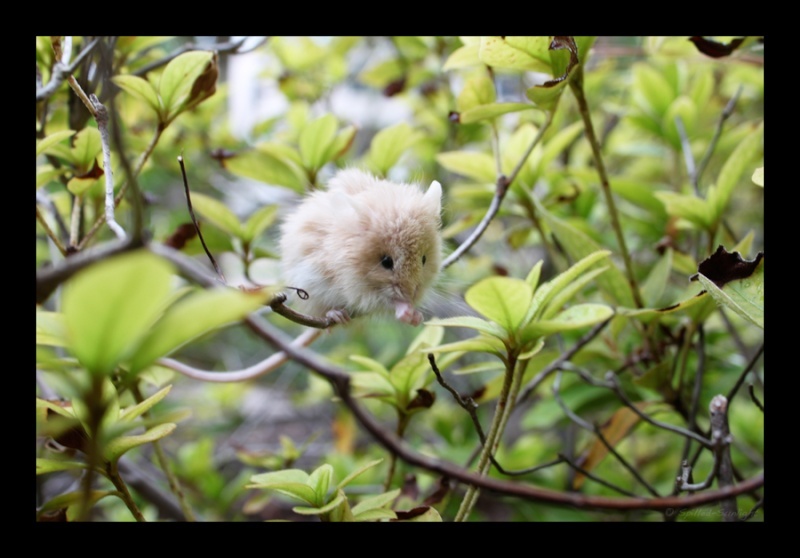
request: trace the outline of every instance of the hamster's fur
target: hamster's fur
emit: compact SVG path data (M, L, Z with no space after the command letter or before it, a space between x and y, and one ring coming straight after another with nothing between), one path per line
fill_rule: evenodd
M283 279L287 286L305 290L310 298L298 301L296 308L301 312L320 317L326 316L340 323L348 321L351 317L389 311L400 321L414 325L421 323L423 316L416 306L437 276L441 263L441 185L435 180L425 193L415 185L389 182L357 169L346 169L338 172L329 182L326 190L312 192L282 223L280 244Z

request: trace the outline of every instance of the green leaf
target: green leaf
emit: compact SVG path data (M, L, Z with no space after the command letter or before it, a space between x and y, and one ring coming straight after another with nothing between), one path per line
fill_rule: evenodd
M351 355L349 359L362 365L368 370L373 371L382 376L388 379L389 375L389 371L385 368L383 364L373 359L359 355Z
M355 126L351 125L346 127L339 132L329 148L329 152L326 154L327 160L334 160L343 156L349 149L352 146L357 130Z
M702 285L719 304L723 304L747 320L763 329L764 325L764 258L761 258L756 268L751 275L745 278L729 281L721 289L709 279L702 274L698 274L698 278Z
M130 422L132 421L146 412L163 399L169 392L172 386L168 385L151 396L139 403L122 411L119 416L119 422Z
M755 184L759 186L764 187L764 167L759 167L754 171L751 179Z
M554 111L561 96L566 86L569 82L567 78L550 85L536 85L531 87L526 90L526 96L535 104L536 108L549 111Z
M59 495L45 503L37 511L37 519L45 513L49 511L66 508L82 504L86 495L84 490L72 492ZM109 491L91 490L88 495L88 502L92 505L101 499L108 496L116 496L120 497L120 493L116 491Z
M682 218L704 229L709 229L714 220L714 209L712 205L705 200L692 195L682 194L674 192L664 191L659 191L654 194L664 205L668 214L674 217ZM709 189L709 198L711 198L711 189Z
M398 403L396 390L390 379L388 373L384 376L377 372L367 371L352 374L351 378L353 389L353 396L361 398L374 398L381 399L391 404L395 405Z
M611 317L615 313L611 308L602 304L586 303L572 306L558 314L553 319L534 322L526 327L522 335L524 339L565 331L580 329L603 321Z
M331 511L345 501L346 497L342 491L338 491L337 495L327 504L320 506L310 507L298 506L293 508L293 512L304 515L321 515Z
M63 309L70 349L84 367L95 374L108 374L135 349L139 341L150 329L162 311L171 286L172 268L168 263L146 250L140 250L135 252L113 257L91 266L76 274L65 286L63 300Z
M222 202L204 194L198 193L192 193L191 198L193 208L200 216L218 228L227 233L234 236L241 237L243 233L241 225L237 216Z
M300 157L296 154L297 162L287 155L286 150L271 144L258 144L255 149L247 150L225 160L225 168L234 174L256 180L267 184L285 186L300 193L305 191L306 180L303 172L299 165Z
M439 153L436 157L437 162L448 170L455 173L474 179L480 182L494 183L496 179L496 166L493 157L488 154L480 152L461 151Z
M173 423L164 423L151 428L141 435L122 436L115 438L108 442L104 449L104 457L109 461L114 462L129 450L142 445L156 441L165 437L171 433L177 426Z
M75 134L75 130L63 130L50 134L41 140L37 141L36 148L36 155L38 156L46 151L50 147L61 142L66 138L70 137Z
M326 114L317 119L306 123L301 132L299 138L299 150L304 166L308 169L315 172L328 162L328 154L335 138L338 121L334 115L330 114Z
M370 164L375 171L382 176L386 176L388 172L397 162L405 151L422 138L422 134L413 130L406 122L401 122L379 131L372 139L368 156Z
M270 482L260 482L254 485L247 485L246 488L254 488L272 490L301 501L306 502L311 505L315 505L315 491L308 485L295 482L288 482L272 481ZM284 473L287 471L280 471L276 473Z
M425 326L409 345L406 351L406 356L419 351L423 351L430 347L438 345L441 341L444 335L444 329L433 324L427 324L426 322Z
M316 499L317 505L322 505L325 501L331 482L333 475L333 467L329 464L323 464L311 473L307 482L314 490L316 494Z
M505 330L494 323L474 316L463 316L457 317L430 320L425 324L448 327L463 327L477 330L500 339L504 339L507 335Z
M479 57L480 43L478 40L478 42L467 44L458 48L450 54L442 69L445 71L467 67L476 65L482 63Z
M667 249L662 257L653 265L647 278L642 285L642 295L645 305L652 307L657 306L664 292L672 269L673 249Z
M675 97L673 89L660 72L644 63L637 63L632 67L633 79L632 89L634 97L648 114L660 122Z
M242 240L247 243L251 243L255 239L274 222L277 216L278 205L266 205L257 210L249 217L242 230L241 235Z
M37 309L36 314L36 344L42 345L59 346L67 346L67 341L66 324L63 314Z
M83 469L87 468L87 464L83 462L63 460L53 460L41 458L36 458L36 475L44 474L61 471Z
M137 372L149 365L158 358L163 357L201 335L223 326L240 320L263 305L272 295L270 289L261 289L257 291L242 291L230 288L217 288L193 293L170 307L163 316L147 334L130 363L130 372Z
M163 118L161 103L155 88L150 82L140 77L132 75L119 75L112 77L112 81L118 86L126 92L143 101L154 110L155 114L159 116L159 118Z
M369 469L383 462L382 458L367 463L349 474L341 481L340 481L336 487L336 491L342 489L359 476Z
M196 80L201 77L215 58L215 54L210 51L192 51L181 54L169 62L161 75L158 90L168 119L174 118L183 107L181 105L187 102L191 103L190 95L194 89Z
M709 192L708 200L714 211L713 220L718 221L721 217L737 183L746 170L751 168L753 162L761 150L763 131L763 121L740 142L728 158L720 171L714 190Z
M680 95L670 105L663 118L661 126L665 139L676 149L681 149L681 138L677 129L676 118L679 117L683 123L687 138L692 139L695 134L695 130L697 126L698 115L698 111L692 99L686 96Z
M571 267L537 289L530 306L534 308L532 315L548 318L557 312L566 300L559 296L562 290L568 289L581 276L600 261L610 255L610 250L598 250L587 255L575 263ZM558 298L558 306L550 303Z
M548 37L542 36L540 37L481 37L478 55L480 61L492 67L513 70L525 70L551 73L550 57L548 52L550 41Z
M352 512L358 521L359 520L358 516L368 511L386 507L394 501L402 490L398 488L394 490L380 494L364 499L352 508Z
M97 157L102 152L102 143L100 133L97 128L90 127L86 127L75 135L72 151L73 160L78 174L84 174L92 169Z
M464 112L483 105L493 104L497 98L493 81L486 74L482 73L467 80L458 97L456 106L459 112Z
M390 509L382 508L376 508L378 509L373 509L362 512L355 516L354 515L353 521L362 522L372 521L391 520L397 519L397 514Z
M428 352L435 353L460 352L484 352L503 357L506 353L506 348L502 341L495 337L489 337L483 334L481 334L470 339L459 341L430 348Z
M580 275L568 283L564 286L559 288L557 293L554 289L550 291L552 298L540 315L542 319L549 319L554 315L587 284L609 268L607 265L602 267L596 267Z
M442 518L435 508L428 506L426 511L409 519L401 520L404 522L442 522Z
M484 279L468 289L465 294L465 300L473 308L486 317L492 320L512 334L520 325L533 297L533 291L527 282L514 278L495 276Z
M532 104L522 103L507 102L505 103L495 103L477 106L460 113L459 120L460 124L467 124L483 120L491 119L504 114L538 108Z
M548 212L535 198L531 198L536 206L537 210L544 218L566 251L573 260L579 260L599 251L603 248L586 234ZM598 277L597 284L618 306L634 307L633 296L630 285L624 275L616 266L612 267Z

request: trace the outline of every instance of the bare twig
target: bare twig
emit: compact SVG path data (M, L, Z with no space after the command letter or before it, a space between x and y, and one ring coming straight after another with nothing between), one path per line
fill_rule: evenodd
M660 497L660 495L652 485L646 481L636 469L625 459L617 451L608 441L605 437L600 426L594 423L594 432L608 450L636 479L643 486L655 497Z
M527 150L523 155L515 168L508 177L501 175L497 177L495 194L486 213L481 221L468 238L452 253L442 262L441 269L445 269L454 263L478 241L489 225L499 210L503 200L511 184L534 148L539 142L552 121L552 113L548 112L546 121L540 128L536 136Z
M66 256L67 252L65 248L58 238L49 226L46 221L46 220L40 211L38 205L36 207L36 215L37 219L41 225L44 229L47 235L58 249L62 256Z
M597 476L574 463L563 454L559 453L559 457L570 466L570 467L584 475L588 478L600 484L627 496L634 498L638 497L637 495L627 490L617 486Z
M109 119L108 111L104 105L100 103L96 95L90 94L89 99L93 106L95 111L94 113L101 139L103 157L105 184L106 188L105 195L105 212L106 222L111 229L119 239L123 239L127 236L121 226L116 222L114 214L115 207L114 200L114 185L113 172L111 162L111 154L108 127Z
M226 282L225 278L220 267L208 248L203 236L192 206L190 191L183 158L181 154L177 159L179 163L183 180L186 199L189 213L196 230L199 238L204 249L215 270L224 284Z
M763 414L764 410L764 405L760 402L755 394L753 384L749 384L748 386L748 390L750 397L753 402L762 412Z
M678 114L675 118L675 123L681 143L681 148L684 156L688 177L694 188L695 193L698 197L700 194L696 176L697 174L694 158L691 149L691 145L688 138L684 124L680 116Z
M55 63L51 77L47 85L41 87L37 87L36 98L36 103L48 98L55 92L64 80L68 78L81 63L94 49L101 42L99 37L88 44L69 65L64 65L60 60ZM62 57L58 56L59 60Z
M732 401L734 397L737 393L747 375L754 367L756 363L763 353L764 349L764 344L762 344L753 356L737 379L737 381L731 389L726 398L728 402Z
M162 358L157 361L159 365L169 368L191 378L207 382L222 383L228 383L248 381L270 373L286 362L288 358L284 352L278 352L251 366L243 369L230 371L209 371L198 369L171 358ZM307 346L317 338L323 331L319 329L312 329L304 332L292 342L292 346Z
M720 138L723 126L726 121L732 114L739 97L744 88L740 85L734 95L729 101L721 114L713 137L702 160L698 165L695 178L696 183L699 184L701 176L707 166Z
M286 352L293 359L328 380L343 403L349 408L358 422L387 450L396 454L407 463L467 484L474 484L484 489L525 499L563 505L597 509L638 509L661 510L680 508L691 508L750 491L763 486L763 472L733 487L683 497L641 498L612 498L555 491L524 483L507 481L477 474L452 464L418 452L406 442L379 424L371 414L366 411L350 392L350 378L347 373L322 360L314 353L306 349L290 346L290 340L261 318L250 316L245 320L253 331L276 348Z
M623 402L645 421L655 426L681 435L692 439L698 442L705 447L712 447L713 442L694 432L680 427L659 421L642 412L639 408L634 405L623 391L616 376L613 372L606 373L606 379L609 383L609 387L614 391Z
M757 511L763 507L764 501L762 497L753 507L748 514L741 518L741 521L747 521L751 519L755 515Z
M131 73L140 77L167 64L173 59L184 53L200 48L197 44L192 42L184 45L162 58L146 65ZM250 51L265 43L268 37L264 37L254 45L247 49L240 51L238 50L249 37L245 36L239 39L225 43L214 44L214 50L219 53L241 54Z
M729 445L730 437L727 412L728 401L723 395L716 395L712 400L709 407L712 437L716 445L714 449L719 460L718 479L719 488L724 488L734 486L733 471ZM735 521L738 517L738 509L736 497L722 500L720 506L724 521Z
M527 399L550 374L561 368L563 364L573 357L581 348L587 344L599 334L609 322L611 317L603 322L593 326L591 330L585 334L568 350L564 352L556 359L529 381L518 398L515 406L519 406L523 401Z

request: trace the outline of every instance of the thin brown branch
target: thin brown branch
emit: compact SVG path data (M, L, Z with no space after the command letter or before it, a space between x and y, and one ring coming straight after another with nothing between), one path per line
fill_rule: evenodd
M737 393L747 375L754 367L756 363L763 353L764 349L764 344L762 344L750 360L737 379L737 381L731 389L726 398L728 402L732 401L734 397Z
M36 98L36 102L42 101L50 97L58 88L64 80L68 78L81 63L94 49L101 42L99 37L88 44L69 65L65 65L59 61L55 63L50 80L47 85L41 87L37 87ZM56 57L60 60L60 56Z
M46 221L46 220L40 211L38 205L36 207L36 217L40 224L44 229L47 235L57 248L62 255L62 256L66 256L67 252L65 248L58 238L49 226Z
M150 63L136 70L132 74L140 77L169 63L170 61L184 53L200 48L196 43L191 42L184 45L160 59ZM269 37L263 37L263 39L250 48L240 51L238 50L250 36L246 36L231 42L214 44L214 50L220 54L226 53L237 54L248 52L264 44Z
M763 472L733 487L682 497L642 498L613 498L556 491L524 483L507 481L477 474L450 463L420 453L375 420L350 393L350 378L347 373L324 361L311 351L290 346L290 341L262 319L250 315L246 321L253 331L276 348L286 352L294 360L318 374L330 382L336 393L366 431L387 450L396 454L407 463L470 485L475 485L487 490L524 499L574 507L597 509L638 509L661 510L681 508L690 508L718 501L764 486Z
M702 174L707 166L719 140L724 124L732 114L736 104L744 88L740 85L737 90L724 109L721 114L716 127L715 132L703 158L697 167L696 175L694 179L698 185Z
M579 466L573 462L564 455L559 453L559 458L560 458L576 471L584 475L588 478L600 484L627 496L634 498L638 497L637 495L627 490L617 486L612 483L601 478L595 475L589 471Z
M103 157L105 185L105 212L106 222L111 229L119 239L124 239L126 235L123 229L115 220L114 187L113 171L111 163L111 152L108 127L109 121L108 109L102 104L94 94L90 94L89 99L93 106L95 111L94 113L101 139Z
M198 221L194 212L191 200L190 190L183 157L181 155L177 158L180 166L188 209L192 222L194 225L203 248L222 282L227 282L221 269L207 246L201 231Z
M763 414L764 410L764 407L755 394L753 384L749 384L748 387L748 391L751 399L756 406L760 409Z

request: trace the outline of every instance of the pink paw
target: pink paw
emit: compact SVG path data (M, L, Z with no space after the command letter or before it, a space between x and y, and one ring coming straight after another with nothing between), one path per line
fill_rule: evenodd
M418 326L423 320L423 314L406 302L398 302L396 305L396 319L402 322L407 323L413 326Z
M327 318L339 324L346 324L350 321L350 317L348 313L345 309L335 309L327 311L326 315Z

